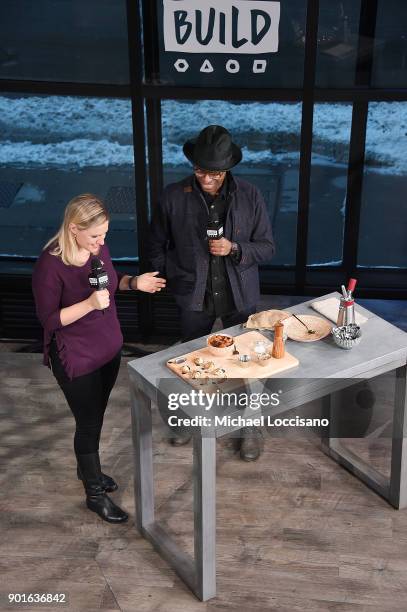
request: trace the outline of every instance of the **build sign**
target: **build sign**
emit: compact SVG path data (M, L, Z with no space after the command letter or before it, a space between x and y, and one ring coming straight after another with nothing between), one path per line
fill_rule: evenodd
M238 74L242 71L246 74L265 74L270 67L270 54L275 54L279 47L280 2L268 0L162 0L162 19L161 64L165 64L166 72L172 72L172 79L177 82L176 74L190 77L185 80L181 78L181 82L198 81L199 72L205 83L211 83L209 75L219 78L221 72L224 76Z

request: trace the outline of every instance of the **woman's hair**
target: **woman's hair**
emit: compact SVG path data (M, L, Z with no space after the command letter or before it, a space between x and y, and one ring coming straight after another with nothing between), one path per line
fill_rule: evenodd
M72 222L81 230L87 229L94 225L99 225L109 220L109 215L102 202L97 196L90 194L83 194L73 198L68 204L65 209L63 222L58 231L47 243L44 247L44 250L50 247L50 254L60 257L63 262L67 265L73 265L76 259L78 248L75 238L69 227Z

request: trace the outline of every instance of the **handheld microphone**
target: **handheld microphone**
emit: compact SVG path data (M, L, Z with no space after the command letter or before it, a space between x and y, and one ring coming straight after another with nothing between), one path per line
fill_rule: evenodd
M92 271L88 276L89 284L92 289L97 291L102 290L108 287L109 283L107 272L103 269L103 265L100 259L96 257L91 259L91 267Z
M109 280L107 272L103 268L103 264L99 258L95 257L91 259L91 271L88 277L90 288L93 290L99 291L107 288L109 284ZM104 308L101 312L105 313Z
M220 220L218 215L214 215L208 222L207 231L207 236L208 240L218 240L223 238L223 225Z

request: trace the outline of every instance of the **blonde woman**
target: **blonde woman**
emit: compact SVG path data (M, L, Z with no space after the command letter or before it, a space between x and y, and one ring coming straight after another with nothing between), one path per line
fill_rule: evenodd
M145 273L137 277L126 275L118 276L113 267L105 239L109 225L109 216L100 199L90 194L83 194L72 199L66 207L63 222L57 234L46 244L33 272L33 289L38 317L44 329L44 364L50 366L76 420L74 446L78 467L78 476L84 483L87 507L109 522L118 523L125 522L129 516L105 494L119 488L114 480L101 472L99 453L99 443L105 410L119 370L121 350L123 340L115 307L114 294L117 289L124 290L135 289L152 293L159 291L165 286L165 280L157 277L158 272ZM109 280L108 288L97 291L90 289L89 278L93 256L101 260Z

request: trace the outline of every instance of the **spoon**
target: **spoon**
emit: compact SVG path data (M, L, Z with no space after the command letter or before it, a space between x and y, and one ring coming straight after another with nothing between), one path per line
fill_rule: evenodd
M300 318L293 313L292 313L295 318L303 325L306 327L308 334L315 334L316 332L317 331L313 330L306 325Z

